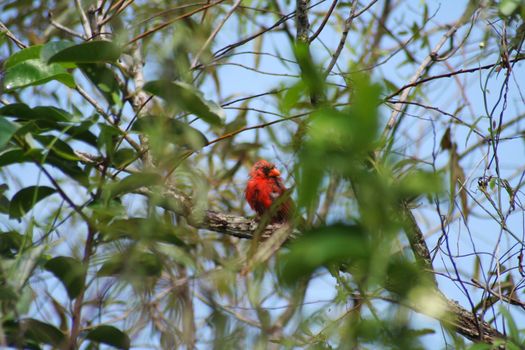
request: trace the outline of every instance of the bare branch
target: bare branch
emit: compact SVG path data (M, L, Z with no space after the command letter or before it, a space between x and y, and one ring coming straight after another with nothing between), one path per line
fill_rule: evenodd
M10 39L21 49L23 49L27 47L28 46L21 41L5 26L3 22L0 21L0 29L5 32L6 36Z
M195 56L193 60L191 65L190 70L194 68L196 65L200 57L204 51L210 44L212 40L213 40L229 18L237 8L240 4L242 0L237 0L233 5L224 18L217 26L208 38L197 54Z
M355 17L355 13L357 5L357 0L353 0L352 6L350 14L348 18L346 19L340 41L336 50L332 56L332 58L326 69L324 73L325 78L328 76L337 62L342 51L347 37L352 24Z
M433 62L438 52L441 48L447 41L457 30L461 24L459 20L444 34L438 43L423 61L414 74L407 85L414 84L426 70L429 65ZM386 138L388 134L394 127L398 122L398 117L400 113L402 106L402 102L405 102L407 99L411 90L411 87L407 87L399 98L400 102L396 104L388 122L383 133L383 137Z
M327 23L330 16L335 8L337 4L338 0L333 0L332 4L327 12L324 17L322 22L314 34L309 38L309 42L311 43L312 42L317 38L324 28Z
M296 39L298 42L309 43L308 36L310 26L308 18L308 6L309 0L296 0L296 24L297 28Z

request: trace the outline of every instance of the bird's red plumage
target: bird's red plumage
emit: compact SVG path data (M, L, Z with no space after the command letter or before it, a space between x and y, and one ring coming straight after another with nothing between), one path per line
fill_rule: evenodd
M261 159L252 168L249 174L250 178L247 184L245 193L246 199L252 209L256 211L260 217L271 207L272 203L278 199L286 190L279 172L273 164ZM271 220L272 223L287 221L289 219L292 205L290 200L286 199L276 211Z

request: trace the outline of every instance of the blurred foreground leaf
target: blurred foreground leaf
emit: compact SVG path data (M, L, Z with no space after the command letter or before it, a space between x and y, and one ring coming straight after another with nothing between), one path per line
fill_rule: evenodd
M101 229L103 236L106 241L111 241L124 238L139 240L153 240L181 246L185 244L181 239L177 237L177 231L182 229L170 224L167 224L154 218L132 218L115 220L105 228Z
M285 282L289 284L293 283L304 277L308 276L319 267L327 267L331 264L351 263L353 261L365 259L370 255L370 244L366 234L361 227L354 225L349 225L337 224L316 229L306 233L291 244L289 253L285 254L283 258L283 264L282 277Z
M350 108L340 109L323 107L315 111L309 119L308 131L302 148L299 154L299 183L298 190L300 206L308 207L316 197L324 175L329 171L333 171L346 177L354 177L361 173L370 154L377 148L377 139L379 123L379 117L377 107L381 90L379 85L371 83L368 77L359 74L352 77L353 81L354 94Z
M132 192L137 189L146 186L150 186L159 185L163 183L163 179L161 175L154 173L143 172L141 173L131 174L120 181L109 185L105 189L105 198L108 199L128 193Z
M167 118L159 116L149 116L147 117L141 118L134 123L133 130L144 132L154 139L161 139L163 143L168 142L173 143L180 146L187 147L194 150L198 150L208 144L208 140L203 133L183 122L171 118Z

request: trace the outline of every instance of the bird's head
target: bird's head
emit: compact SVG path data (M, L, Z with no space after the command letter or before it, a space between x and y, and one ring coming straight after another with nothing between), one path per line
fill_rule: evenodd
M253 178L265 178L278 177L280 176L280 172L276 168L274 164L269 162L265 160L260 160L254 164L250 172L250 177Z

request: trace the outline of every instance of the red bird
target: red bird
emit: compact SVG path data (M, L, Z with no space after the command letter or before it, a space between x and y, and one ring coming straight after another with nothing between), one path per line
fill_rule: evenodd
M274 164L270 163L265 160L260 160L254 164L249 174L250 178L245 191L245 196L251 208L257 212L258 216L261 216L270 209L271 205L287 190L283 183L279 170L276 169ZM271 223L286 222L290 217L292 204L290 199L285 199L279 208L272 208L276 211L271 220Z

